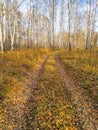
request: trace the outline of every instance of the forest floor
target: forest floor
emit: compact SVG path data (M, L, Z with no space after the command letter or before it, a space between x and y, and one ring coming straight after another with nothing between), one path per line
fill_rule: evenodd
M84 95L84 89L83 89L74 81L72 76L71 76L61 60L60 59L59 55L57 53L53 53L44 59L40 66L39 66L32 72L30 77L29 77L24 81L23 85L19 85L19 87L18 88L14 87L12 91L8 93L2 104L0 119L0 130L98 130L98 119L97 115L98 115L97 110L92 107L93 106L91 101L88 95Z
M80 87L82 86L77 85L77 82L74 82L73 78L68 74L68 70L66 70L65 66L60 62L59 57L55 58L57 59L57 63L58 69L61 75L63 80L64 80L68 91L71 95L72 98L71 99L75 106L76 106L76 110L78 118L78 121L80 122L77 122L79 126L83 126L81 128L81 130L83 129L84 130L98 130L98 118L97 120L98 115L98 111L93 108L91 101L89 97L90 96L84 95L84 91L85 92L83 88Z

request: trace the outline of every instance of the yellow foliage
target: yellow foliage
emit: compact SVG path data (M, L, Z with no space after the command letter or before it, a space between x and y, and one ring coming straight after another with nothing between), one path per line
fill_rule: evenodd
M1 85L0 90L1 90L0 94L0 98L3 99L5 97L6 93L5 94L4 96L4 91L6 91L6 87L7 89L8 87L10 91L12 87L15 86L17 87L17 85L20 86L24 80L26 81L27 76L30 76L31 75L33 70L38 67L39 67L40 64L46 56L50 51L49 49L39 49L35 50L30 49L26 50L10 51L4 52L0 52L0 87Z
M97 91L95 96L93 93L96 88L95 87L97 83L98 85L98 79L97 81L98 77L98 48L97 48L93 51L92 49L91 51L89 50L78 49L77 51L77 49L70 51L64 50L60 51L60 59L63 63L67 70L72 74L76 81L78 81L79 84L82 85L83 88L87 89L87 94L91 97L92 97L93 102L97 103L98 96ZM94 89L92 92L92 88Z
M35 97L37 104L37 113L34 120L35 123L33 124L37 124L33 127L46 130L66 130L67 127L71 129L72 128L74 129L72 130L77 130L73 124L74 110L69 108L71 108L71 105L66 96L66 93L64 84L60 77L59 73L57 72L56 63L54 59L54 56L50 56L46 63L42 74L39 80L38 84L39 88L36 92L36 96Z

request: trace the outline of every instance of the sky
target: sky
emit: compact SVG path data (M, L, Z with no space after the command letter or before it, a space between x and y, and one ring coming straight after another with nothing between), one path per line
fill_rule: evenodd
M60 30L59 25L61 19L60 18L61 6L61 2L62 4L61 0L58 0L58 4L56 10L57 14L56 18L57 16L57 21L55 26L55 30L58 31ZM29 0L25 0L25 2L21 5L20 9L23 14L25 15L27 12L28 9L29 11L29 2L30 4ZM79 0L80 4L81 11L80 9L81 16L83 12L84 15L84 13L87 9L88 6L87 1L88 0ZM98 33L98 8L97 10L96 23L95 31L97 31ZM67 14L65 17L65 23L67 18ZM67 25L66 28L67 30ZM46 13L45 15L47 15ZM42 5L41 4L41 6L42 6ZM41 11L41 10L40 9L40 11ZM43 12L43 11L42 10L42 12ZM66 23L66 24L67 24L68 23Z

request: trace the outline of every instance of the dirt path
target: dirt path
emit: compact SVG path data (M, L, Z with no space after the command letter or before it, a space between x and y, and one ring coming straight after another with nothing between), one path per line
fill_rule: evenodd
M44 69L38 80L37 89L36 87L35 102L35 106L32 110L31 108L32 111L31 111L33 119L32 126L32 130L78 130L74 123L74 113L75 115L74 107L71 103L68 96L69 96L65 87L65 83L64 82L61 78L59 73L58 73L56 64L55 59L55 54L53 54L53 55L49 57L44 67ZM30 128L27 129L30 130Z
M78 125L82 126L84 127L80 129L83 130L98 130L98 125L97 118L98 114L92 107L92 106L91 102L90 102L88 97L84 97L83 92L83 91L78 85L78 88L75 84L77 83L74 83L73 79L69 76L66 70L63 65L60 61L58 55L56 58L56 61L59 73L60 73L62 78L65 82L67 88L72 97L72 101L76 106L77 112L77 116L78 116L80 121Z
M76 86L73 80L68 74L62 63L60 62L59 57L56 57L56 62L54 58L55 54L51 56L46 58L43 63L39 66L37 70L36 69L33 74L28 85L27 82L24 82L24 86L20 85L18 89L14 86L12 93L7 96L3 103L3 108L1 112L0 119L0 130L70 130L68 129L77 130L97 130L98 126L97 121L95 118L97 118L96 111L93 110L92 105L88 98L83 96L83 92L81 88ZM73 106L73 102L76 106L76 109L78 120L76 125L74 121L75 117L75 111ZM68 93L70 93L72 98L71 103L69 99L68 94ZM68 92L66 90L67 88Z
M0 130L30 130L27 125L28 125L29 120L27 120L29 113L30 109L30 105L32 106L30 102L31 99L31 97L33 101L33 90L36 86L37 82L37 79L41 73L45 63L47 59L47 57L42 64L41 64L39 68L34 71L33 76L34 77L27 77L32 79L28 80L32 82L28 84L25 82L24 81L24 85L19 85L18 89L16 86L15 86L12 91L12 92L8 94L6 99L3 101L3 105L2 109L3 108L0 113L1 114L0 117Z

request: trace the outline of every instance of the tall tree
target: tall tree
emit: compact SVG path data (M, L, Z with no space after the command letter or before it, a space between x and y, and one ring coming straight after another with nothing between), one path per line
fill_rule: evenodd
M1 38L2 36L1 40L2 38L1 43L1 50L4 51L5 49L6 44L5 46L6 38L6 18L5 5L5 0L2 0L1 3Z
M68 0L68 46L69 52L72 48L71 43L71 34L72 20L72 0Z

